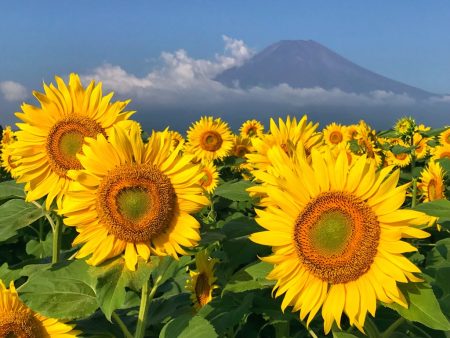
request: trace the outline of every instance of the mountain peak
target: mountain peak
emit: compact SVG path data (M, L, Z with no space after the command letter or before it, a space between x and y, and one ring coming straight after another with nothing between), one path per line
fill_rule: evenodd
M355 64L314 40L282 40L267 47L259 53L255 55L243 65L226 70L217 76L216 80L227 86L247 88L252 87L272 87L282 84L287 84L294 88L314 88L319 87L327 90L336 89L351 93L369 93L375 91L382 91L408 95L415 98L426 98L433 94L382 76Z

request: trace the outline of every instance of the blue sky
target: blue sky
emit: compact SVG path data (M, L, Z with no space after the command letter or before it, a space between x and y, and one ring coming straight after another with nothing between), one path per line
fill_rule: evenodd
M240 1L154 1L81 0L75 1L0 1L0 83L13 82L22 85L22 93L41 88L41 81L51 82L55 74L65 76L73 71L82 74L97 74L96 69L106 64L119 67L128 74L141 78L162 66L161 53L184 49L191 59L214 60L216 54L224 53L223 35L242 41L249 50L256 52L273 43L283 39L312 39L317 41L359 65L386 76L435 93L450 93L450 2L446 0L426 1L410 0L388 1L382 0L369 2L358 0L334 1L266 1L262 0ZM0 102L8 111L21 103L13 101L14 95ZM2 120L4 112L0 109Z

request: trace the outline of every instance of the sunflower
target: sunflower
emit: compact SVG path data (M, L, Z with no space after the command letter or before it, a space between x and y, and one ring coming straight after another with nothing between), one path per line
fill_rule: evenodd
M196 270L192 271L193 270L189 271L190 278L187 282L186 287L191 293L191 297L193 301L196 308L198 309L204 306L212 300L212 293L214 289L218 288L218 286L214 284L217 279L214 275L214 267L218 260L209 258L206 251L201 251L196 254L195 258L196 266Z
M8 290L0 279L0 337L17 337L22 338L35 337L52 338L63 337L67 338L76 337L82 332L73 329L74 325L67 324L63 321L43 316L35 312L26 306L20 299L12 281Z
M445 145L438 146L433 149L432 154L431 160L435 160L447 158L450 159L450 145L449 145L443 144Z
M346 130L346 127L339 124L335 124L334 122L327 126L323 129L323 134L324 142L327 144L332 146L347 142L348 138L348 134Z
M233 136L226 122L224 122L219 118L213 119L213 117L202 117L199 121L195 122L190 128L187 133L187 137L186 152L193 154L196 158L196 160L200 160L204 162L209 162L216 159L222 159L229 154L233 146Z
M423 170L417 186L419 190L422 194L424 202L432 201L439 199L445 199L445 190L444 173L443 169L439 163L431 160L428 164L427 168Z
M254 168L263 169L267 168L270 164L267 155L269 149L275 146L279 146L289 155L293 154L299 146L305 147L308 153L314 146L319 145L322 140L322 134L317 132L318 123L314 124L307 121L307 117L305 114L299 122L294 118L287 117L286 122L279 118L279 125L278 127L274 119L270 119L270 134L264 134L262 138L253 138L252 143L255 149L256 153L246 155L248 161Z
M415 155L417 159L423 159L427 155L429 148L427 143L429 140L429 138L422 136L420 133L416 132L413 137L413 143L415 147Z
M415 121L412 117L401 117L396 123L394 127L394 130L399 134L403 136L407 135L411 135L417 127Z
M450 128L449 128L439 134L439 140L441 145L445 145L450 146Z
M25 104L21 106L23 113L15 113L24 123L16 123L21 130L16 132L18 141L13 145L13 154L20 157L20 162L16 171L18 183L26 182L27 201L35 200L47 195L46 208L49 209L54 199L60 204L62 197L67 190L71 181L67 174L68 170L75 169L81 169L81 165L76 156L81 150L85 137L94 137L99 134L106 135L108 129L116 122L128 119L134 112L121 112L130 101L110 103L113 93L102 97L102 83L95 85L94 80L84 89L77 74L70 74L68 87L61 78L56 77L57 88L52 84L48 86L44 84L44 93L32 92L40 103L41 107Z
M209 162L211 163L204 164L202 169L203 175L203 176L200 180L200 184L208 193L212 194L217 186L218 185L218 181L219 175L216 166L212 163L214 162Z
M234 141L233 146L231 153L233 156L240 157L245 157L245 155L254 151L254 149L252 145L251 139L240 136L235 135L234 137Z
M3 130L1 143L0 146L0 154L1 152L0 161L1 167L3 167L6 172L10 173L12 177L16 176L14 172L17 167L17 163L18 157L12 155L11 145L16 142L17 139L14 131L12 131L10 126L5 126L7 127Z
M411 163L411 154L410 154L403 152L396 154L391 151L388 151L386 155L386 161L388 165L394 165L403 168L407 166Z
M354 124L347 126L346 129L347 139L349 140L353 140L357 138L358 134L358 125Z
M93 265L97 265L108 259L124 252L126 264L130 270L134 270L139 256L148 261L151 253L159 256L168 255L176 257L187 252L180 246L193 247L199 240L199 222L189 214L197 212L210 202L203 194L203 188L198 183L203 175L200 165L191 164L193 156L185 154L179 157L181 143L174 152L167 134L153 133L148 143L144 144L137 126L127 131L117 124L109 135L109 143L103 134L98 135L96 139L88 138L82 152L77 157L84 169L70 171L69 175L76 181L66 194L60 212L66 216L64 221L67 226L76 226L79 233L72 245L84 244L77 254L78 259L93 254L87 262Z
M240 130L240 136L244 138L262 137L263 133L264 127L260 122L254 119L252 120L248 120L241 125Z
M304 320L308 316L308 326L321 307L325 333L329 332L334 321L340 326L341 317L344 311L352 324L362 331L367 313L375 315L377 299L385 303L397 303L407 308L408 305L396 282L421 281L413 274L421 271L401 253L416 251L415 247L401 240L402 237L423 238L430 235L417 227L430 222L429 217L418 211L400 209L404 201L408 184L397 187L400 170L392 171L393 167L384 168L377 172L374 162L367 162L365 154L350 167L344 151L335 160L331 154L323 155L313 148L310 165L303 150L298 151L295 157L289 158L278 146L267 153L274 166L270 172L254 171L255 176L262 184L247 190L267 193L264 210L257 209L257 222L267 230L250 235L250 239L256 243L272 247L273 255L261 259L276 265L266 278L277 281L274 290L276 296L284 295L281 307L283 311L288 306L293 306L293 311L300 311L300 319Z

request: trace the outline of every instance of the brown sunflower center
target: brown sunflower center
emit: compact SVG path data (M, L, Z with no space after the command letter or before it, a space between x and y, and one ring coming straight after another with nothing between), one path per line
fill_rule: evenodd
M176 194L169 178L152 165L126 165L111 170L98 188L97 209L100 219L116 237L125 241L134 243L147 242L161 234L168 228L174 216L176 205Z
M223 142L223 140L221 136L218 132L212 131L207 131L202 134L201 139L201 147L205 150L213 152L219 150Z
M11 338L38 338L42 337L42 325L33 315L30 311L8 311L0 313L0 337Z
M213 180L213 176L211 172L207 169L203 169L203 171L204 175L200 181L201 186L205 188L209 187L212 184Z
M376 215L364 201L357 197L345 192L326 192L321 194L308 203L297 218L294 230L294 239L298 255L303 264L318 278L333 284L344 283L355 280L365 273L370 268L376 254L380 235L380 227Z
M208 276L204 273L200 273L197 278L197 279L195 287L195 292L196 298L198 302L202 307L208 303L210 299L211 285L210 287Z
M101 133L106 136L105 131L98 123L91 119L83 116L72 116L59 121L50 129L46 143L46 149L50 167L60 176L65 176L67 171L73 169L83 169L79 161L76 157L76 154L80 153L84 141L84 137L94 137L98 134Z
M331 143L334 144L338 144L343 141L343 136L341 132L339 131L333 131L332 133L331 131L329 138Z
M450 132L448 132L444 140L445 143L450 144Z
M440 158L450 158L450 153L449 151L445 151L441 153Z
M249 152L248 148L244 145L237 145L234 152L235 156L239 157L243 157Z
M408 156L408 154L404 153L398 153L400 154L396 154L395 157L400 160L405 160Z

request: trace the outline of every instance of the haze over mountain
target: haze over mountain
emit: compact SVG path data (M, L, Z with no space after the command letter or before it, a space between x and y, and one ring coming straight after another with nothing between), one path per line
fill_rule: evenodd
M225 70L214 79L227 86L244 88L259 87L268 88L282 84L286 84L294 88L313 88L318 87L328 90L337 88L345 92L361 94L377 91L391 92L397 94L404 94L415 99L425 99L435 95L428 92L388 78L361 67L348 60L322 45L312 40L284 40L269 46L248 60L242 65Z

